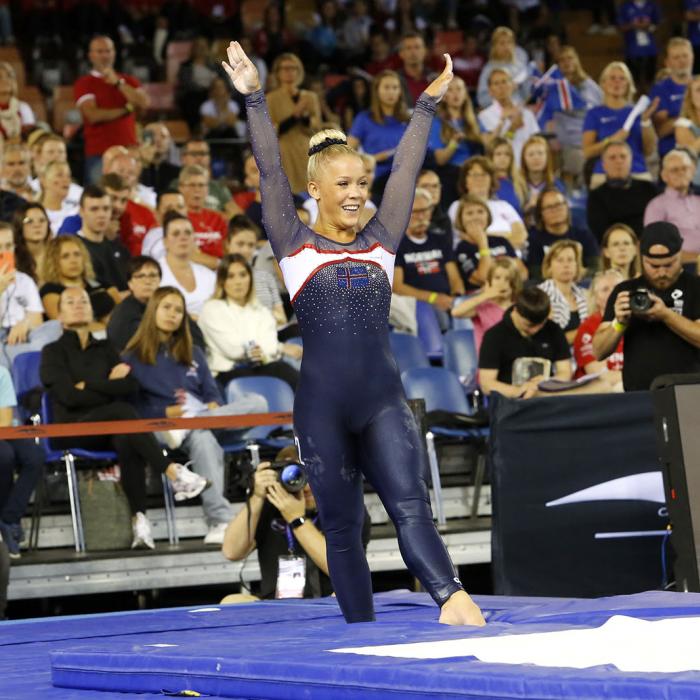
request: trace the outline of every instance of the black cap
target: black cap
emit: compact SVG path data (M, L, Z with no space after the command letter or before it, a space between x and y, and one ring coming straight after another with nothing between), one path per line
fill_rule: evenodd
M640 249L643 256L654 258L665 258L680 252L682 247L683 239L677 227L672 223L663 221L659 221L650 224L644 227L640 241ZM649 253L650 249L656 245L661 245L668 249L668 253Z

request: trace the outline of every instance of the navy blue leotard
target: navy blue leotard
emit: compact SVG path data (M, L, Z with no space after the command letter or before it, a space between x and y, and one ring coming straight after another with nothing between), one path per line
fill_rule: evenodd
M251 145L261 174L263 222L296 311L304 349L299 383L294 405L294 428L324 526L330 575L343 615L349 623L374 620L370 572L362 546L363 502L362 474L374 486L396 528L401 553L409 569L440 606L462 586L432 518L427 485L427 458L413 415L408 407L395 360L389 347L388 322L395 254L410 217L415 180L423 160L436 102L424 93L418 101L409 126L397 150L391 174L379 210L349 245L327 239L303 224L297 216L287 178L282 169L276 135L267 111L262 91L246 96Z

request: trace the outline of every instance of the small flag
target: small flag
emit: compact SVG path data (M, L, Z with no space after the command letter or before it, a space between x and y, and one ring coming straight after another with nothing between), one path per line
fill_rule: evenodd
M366 266L353 266L351 267L337 267L337 280L339 289L351 289L369 286L369 276Z

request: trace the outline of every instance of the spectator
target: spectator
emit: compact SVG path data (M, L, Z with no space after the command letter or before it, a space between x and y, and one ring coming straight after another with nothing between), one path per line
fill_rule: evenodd
M317 10L313 15L314 24L308 32L302 47L302 55L305 64L321 66L324 71L332 68L340 72L344 67L342 57L342 52L338 44L338 33L340 28L338 18L338 9L336 0L321 0L316 4Z
M353 64L363 64L366 56L373 22L369 12L368 0L353 0L350 4L350 11L349 15L343 24L339 34L340 44L348 56L348 63Z
M692 46L687 39L680 37L672 37L667 44L665 65L669 72L668 76L655 83L648 94L652 98L658 97L660 101L657 110L652 116L658 139L658 151L661 158L675 147L675 131L676 122L680 114L685 94L692 77L693 63L694 59Z
M628 142L611 140L604 147L601 158L605 179L601 185L589 193L587 203L587 217L588 225L596 240L601 241L605 231L615 223L622 223L632 228L636 235L640 237L643 227L644 212L648 204L657 194L656 187L650 182L631 178L632 152Z
M27 508L31 495L42 476L44 463L44 449L31 439L15 439L13 440L0 440L0 538L7 548L10 558L17 559L21 556L20 545L25 538L21 523L21 519ZM14 411L17 401L9 370L0 366L0 427L4 428L13 426ZM0 619L4 616L4 607L3 584L0 580ZM18 478L14 479L15 472L18 472Z
M538 198L545 187L555 187L566 196L566 189L564 185L555 175L553 157L546 139L540 135L533 135L523 144L521 156L521 171L525 181L528 192L527 199L524 204L524 215L526 224L531 227L534 222L534 212Z
M119 298L118 291L106 289L96 281L89 254L81 239L73 235L61 235L48 241L40 275L43 284L39 291L47 319L59 319L59 298L64 289L71 287L83 288L87 293L91 302L93 319L89 325L90 332L104 330L110 314Z
M419 173L416 184L417 186L430 192L432 196L433 211L430 224L429 232L439 235L451 235L451 231L452 225L449 217L443 208L442 203L443 198L442 183L437 173L428 169L424 169Z
M544 291L536 287L524 288L517 297L513 306L505 312L503 319L484 334L479 356L479 382L486 396L495 391L507 397L528 399L537 395L539 382L547 378L553 364L557 378L570 379L572 374L569 347L564 334L560 327L548 318L550 311L550 299ZM539 374L532 376L517 362L521 358L528 358L532 364L538 367ZM531 362L535 358L539 359L537 363Z
M121 177L129 192L129 200L144 207L151 209L155 208L156 202L156 191L139 182L139 178L141 170L140 158L137 152L133 153L122 147L114 147L116 150L109 149L103 156L102 168L104 175L115 174Z
M479 76L483 69L486 61L479 48L479 44L477 38L472 34L467 34L464 38L462 53L453 55L454 74L463 79L471 96L476 94Z
M684 271L681 260L682 238L676 226L668 222L656 222L645 226L640 243L642 262L642 276L622 282L615 287L608 300L601 324L593 338L593 351L597 360L603 360L616 350L624 335L624 365L622 374L625 391L648 390L656 377L666 374L700 372L700 337L698 333L700 314L700 281L697 276ZM641 288L647 289L652 303L648 311L632 311L630 303L632 293Z
M657 48L654 35L661 18L660 11L654 0L625 0L618 9L618 25L624 37L625 43L625 63L630 66L631 71L637 81L648 87L653 81L656 64Z
M206 300L210 298L215 288L216 275L211 269L192 261L196 245L194 230L190 219L176 212L170 212L163 218L163 241L166 254L160 261L163 275L162 285L176 287L183 295L186 301L186 309L190 316L196 321Z
M602 321L602 316L612 289L624 279L617 270L609 269L594 275L589 292L589 316L582 322L577 331L573 346L573 353L576 366L575 378L590 374L602 373L602 379L614 390L622 390L622 368L624 363L623 340L621 339L615 351L609 355L606 361L597 361L593 351L593 338Z
M679 230L683 239L683 247L681 258L684 264L695 264L700 254L700 195L693 194L690 190L690 185L695 169L695 164L685 150L675 149L666 154L662 162L660 178L666 185L665 191L649 202L644 213L644 222L645 226L654 222L663 221L673 223Z
M679 118L675 123L675 142L678 147L689 150L697 160L700 155L700 76L695 76L690 79L683 101ZM693 179L693 185L700 186L700 162L696 167Z
M209 367L223 390L233 378L248 376L272 376L283 380L295 391L300 376L296 370L281 358L285 354L296 359L301 359L301 348L296 345L286 345L278 341L275 319L270 310L263 306L255 296L252 268L243 256L235 254L224 256L217 272L216 287L212 298L204 304L199 321L208 349Z
M33 161L32 165L35 176L29 183L36 195L27 199L37 199L41 193L41 185L39 177L49 163L54 162L68 163L66 143L60 136L52 133L43 132L36 140L33 149ZM64 204L78 207L83 188L72 180ZM57 229L52 229L57 232Z
M143 239L142 248L142 254L159 260L163 258L166 253L163 241L163 223L165 215L171 211L177 212L183 216L187 216L187 207L183 196L178 190L167 190L160 193L158 197L156 211L157 221L157 225L151 228Z
M86 182L97 183L101 174L101 156L108 148L114 145L128 146L137 144L135 110L147 109L149 101L137 78L123 73L117 73L114 69L116 54L112 40L105 36L96 36L90 42L88 56L92 69L90 74L80 77L74 85L75 99L83 117L86 161Z
M145 126L142 135L140 153L143 166L140 176L140 182L158 193L167 188L172 180L178 178L180 167L169 161L173 145L171 134L166 124L162 122L152 122Z
M234 200L237 206L261 229L264 239L266 236L262 222L262 214L260 184L260 173L252 153L248 153L244 158L243 164L244 172L244 182L245 190L238 192L234 195Z
M490 106L494 98L491 92L490 85L491 73L495 70L505 70L511 78L513 102L517 104L523 104L528 101L530 94L528 59L527 53L520 47L516 46L515 35L510 28L502 26L496 28L492 34L489 53L489 60L484 66L479 76L477 92L477 103L482 109Z
M284 25L284 16L278 0L269 0L264 9L262 26L257 31L253 39L253 45L257 54L263 57L266 64L270 65L283 53L291 51L294 46L294 36ZM265 85L264 80L260 84Z
M454 296L464 294L464 286L455 261L450 237L432 235L428 232L432 211L432 198L430 192L416 188L410 219L405 234L397 250L393 284L393 293L400 295L409 296L434 305L442 327L446 329L450 326L447 314L452 305Z
M301 89L304 78L303 64L295 54L285 53L277 57L272 67L272 72L279 86L266 95L270 116L278 132L282 163L283 168L289 180L293 193L306 192L306 170L308 158L308 142L311 135L320 128L320 107L316 96L312 91Z
M243 560L257 548L261 572L260 599L278 597L279 561L292 552L293 556L304 557L305 576L301 593L305 597L330 596L333 591L326 558L326 543L313 494L308 484L297 494L288 493L279 482L277 473L270 468L270 462L261 462L252 476L251 492L247 504L228 525L224 538L222 550L225 557L233 561ZM371 522L368 511L364 507L364 519L362 529L362 542L365 551L370 538ZM278 460L289 459L298 460L295 447L286 448L276 456Z
M490 106L480 111L478 117L481 128L485 132L483 138L487 146L495 137L504 136L512 143L516 164L519 168L523 144L533 135L538 133L540 129L536 119L531 111L515 103L513 99L514 84L509 71L497 67L490 72L488 82L488 87L492 100Z
M202 103L199 109L200 123L200 132L208 139L244 138L246 134L246 127L244 121L239 120L240 109L237 102L232 99L226 82L221 78L217 77L212 82L209 91L207 100Z
M209 42L206 37L200 36L193 40L190 58L180 65L177 74L175 99L180 112L192 131L197 130L199 123L199 108L206 99L210 88L218 73L216 65L211 61Z
M121 353L135 333L143 317L148 302L155 291L161 285L162 275L160 266L155 259L142 255L130 259L126 267L128 288L131 294L123 299L115 308L110 316L107 331L108 338L117 351ZM187 321L193 343L204 350L206 348L201 331L195 322L187 315Z
M604 181L603 167L599 157L611 141L627 141L632 153L632 178L651 180L645 161L645 156L651 156L656 146L656 137L651 118L659 102L656 97L644 112L633 123L629 131L623 128L626 120L633 108L632 101L636 91L634 81L627 65L619 61L615 61L608 64L601 74L599 83L604 95L602 104L589 110L584 119L582 143L583 154L586 159L596 159L589 186L592 190Z
M527 197L527 186L520 170L516 164L512 143L504 137L494 137L486 150L486 156L491 162L498 184L496 192L496 199L504 201L511 205L518 215L522 215L523 204Z
M56 339L60 332L55 323L43 323L43 308L36 284L30 275L20 269L27 260L26 250L15 245L13 228L11 224L0 221L0 253L12 256L12 263L5 258L0 264L0 365L11 369L15 357L25 352L40 350L47 343Z
M478 354L485 332L502 320L505 311L512 306L522 286L521 275L515 260L508 257L499 257L494 260L487 273L485 284L475 293L455 305L451 313L453 318L471 318L474 329L474 340Z
M39 203L29 202L24 209L17 209L13 218L13 225L17 268L29 276L37 283L41 283L40 274L47 245L49 240L52 236L48 217L43 207Z
M576 284L583 278L585 271L583 267L582 246L577 240L561 240L556 242L547 250L542 265L542 282L538 286L546 292L550 300L550 318L564 331L568 343L572 344L579 326L588 316L588 304L584 290Z
M372 76L376 76L380 73L386 70L392 70L397 67L397 63L387 36L382 32L375 32L370 36L369 47L369 59L365 65L366 72Z
M614 224L604 233L601 246L602 271L611 270L618 272L624 281L641 275L641 266L638 251L638 239L633 230L625 224ZM605 309L601 307L601 312Z
M109 195L102 189L93 185L89 185L84 190L81 198L80 213L82 224L81 229L78 233L89 253L95 277L99 284L105 288L115 288L122 293L127 289L126 266L130 256L128 251L118 239L111 240L106 237L111 218L111 201Z
M598 244L588 230L579 228L574 228L571 223L571 216L569 206L565 196L555 187L544 188L538 200L535 212L535 218L536 228L530 229L527 263L530 274L534 279L539 278L541 265L549 248L557 241L564 239L576 241L581 244L584 264L586 268L593 270L597 269L599 252Z
M192 165L183 167L180 173L178 189L183 196L187 207L187 215L192 223L196 242L196 247L192 255L192 260L213 270L217 267L219 261L223 254L223 244L227 234L227 226L226 221L222 215L215 211L204 207L208 185L209 173L200 166Z
M2 169L0 185L2 189L28 201L34 200L35 195L34 191L30 184L31 162L30 152L24 144L5 143L2 155Z
M463 165L459 176L458 190L462 194L472 194L486 200L493 220L487 232L490 235L496 235L509 239L512 246L518 250L523 248L527 240L527 232L522 220L513 207L505 201L496 199L495 195L498 184L494 169L489 160L482 156L474 156L466 161ZM448 215L454 224L459 201L451 203L448 211Z
M67 162L53 161L46 166L40 175L41 193L38 200L46 210L53 231L59 231L64 219L77 213L79 206L67 200L71 181L71 171Z
M218 407L221 402L220 393L207 365L204 353L193 344L185 319L185 301L179 290L166 285L154 292L149 301L139 328L127 346L123 356L139 386L137 405L142 417L174 418L197 414L189 407L194 403L210 410ZM212 484L202 495L202 503L208 530L204 544L222 544L227 523L234 516L231 505L224 496L224 453L211 430L192 430L170 438L182 443L180 448L189 455L193 469ZM248 400L241 400L239 413L258 412L262 406L257 396Z
M64 332L60 338L44 348L42 352L40 373L43 386L47 389L53 409L54 420L61 423L121 420L136 420L138 416L134 408L125 400L138 389L138 384L127 364L121 362L116 352L107 340L99 340L91 335L90 329L93 319L90 301L85 290L76 287L63 290L58 304L59 316ZM87 436L54 439L55 447L77 447L98 451L113 450L117 452L121 474L121 482L131 510L133 535L132 548L143 547L155 549L150 524L146 516L146 486L145 471L148 463L170 479L176 500L190 499L200 494L208 485L206 479L194 474L182 465L167 460L152 433Z
M349 132L356 117L361 112L370 109L370 88L367 80L362 75L351 75L349 82L349 89L343 112L342 124L344 131Z
M420 33L413 31L404 34L400 40L398 54L402 65L397 71L401 79L407 104L412 107L425 89L436 76L437 74L426 65L427 50L423 37Z
M361 147L363 151L374 156L376 163L375 178L372 190L372 197L376 202L380 200L393 163L393 157L397 146L406 129L409 117L398 74L394 71L384 70L374 77L371 87L371 109L358 113L348 135L348 144L354 148Z
M19 143L22 136L32 130L36 121L33 111L27 103L18 99L18 85L15 71L11 63L4 61L0 61L0 134L5 142Z
M446 191L447 201L453 201L457 195L456 183L460 167L470 156L483 154L480 130L474 113L470 97L463 80L454 76L444 97L438 105L436 117L432 124L428 146L433 155Z

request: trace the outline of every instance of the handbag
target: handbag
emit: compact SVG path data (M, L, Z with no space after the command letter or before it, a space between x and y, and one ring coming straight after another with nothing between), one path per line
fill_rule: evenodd
M120 483L113 480L100 480L95 470L79 471L78 487L82 517L84 537L87 551L97 551L129 549L132 541L131 512L127 498Z

